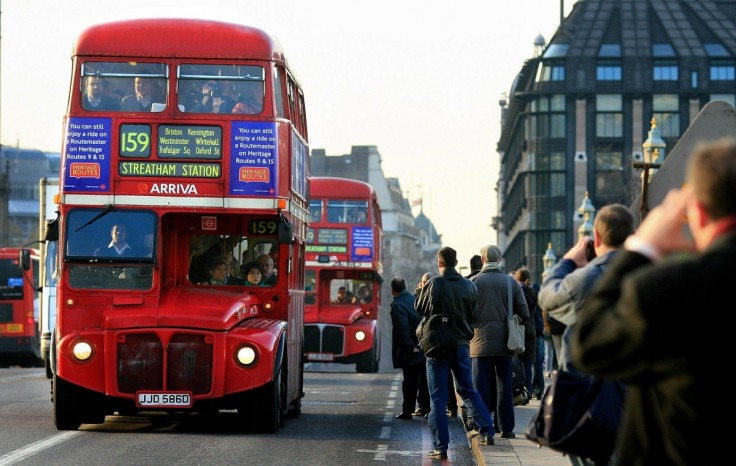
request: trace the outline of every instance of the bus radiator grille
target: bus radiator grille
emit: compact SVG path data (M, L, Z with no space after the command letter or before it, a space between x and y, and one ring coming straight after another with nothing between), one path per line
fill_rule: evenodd
M118 340L118 388L121 392L132 394L139 390L189 391L195 394L209 393L211 389L213 346L205 341L205 335L189 334L177 334L172 337L166 351L166 364L164 364L164 352L162 343L155 333L136 333L126 335ZM164 386L164 372L166 376L166 386Z
M323 325L325 324L313 325L305 324L304 329L304 353L314 352L321 353L332 353L336 355L342 355L344 351L344 339L345 331L343 326Z

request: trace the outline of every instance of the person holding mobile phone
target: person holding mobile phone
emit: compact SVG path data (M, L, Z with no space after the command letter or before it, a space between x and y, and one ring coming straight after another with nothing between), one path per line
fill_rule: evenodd
M559 368L564 371L580 372L572 363L569 347L569 338L575 327L578 313L596 281L601 277L604 271L622 249L627 237L633 233L634 217L625 205L619 204L611 204L603 207L598 211L593 224L593 238L584 236L569 250L565 254L549 273L541 287L539 295L539 305L553 318L567 325L562 337L561 351L558 357ZM567 454L572 465L590 464L586 459Z

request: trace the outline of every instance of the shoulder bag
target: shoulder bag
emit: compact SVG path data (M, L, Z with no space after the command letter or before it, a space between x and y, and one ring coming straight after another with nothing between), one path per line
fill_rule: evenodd
M507 295L508 317L507 321L508 331L508 338L507 345L508 349L518 354L525 352L525 325L523 325L519 316L513 313L511 280L513 280L513 278L507 275L508 282L507 283L508 288Z
M419 344L426 356L435 359L444 359L454 355L458 348L457 339L455 335L453 323L449 315L444 315L442 303L444 278L438 277L436 280L438 287L438 298L433 307L432 313L429 317L425 316L421 322L418 329Z
M541 446L546 446L554 450L588 459L595 464L610 464L610 458L614 453L617 431L622 413L624 394L624 384L611 380L605 380L579 373L559 370L552 373L551 382L546 388L541 400L539 410L531 419L525 431L525 437Z

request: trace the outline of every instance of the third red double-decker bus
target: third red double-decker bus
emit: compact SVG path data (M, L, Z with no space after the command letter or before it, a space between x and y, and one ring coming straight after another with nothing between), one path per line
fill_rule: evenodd
M304 329L304 349L306 362L330 362L346 364L355 363L357 372L377 372L380 359L380 338L378 320L381 300L382 266L382 228L381 213L375 191L370 184L356 180L328 177L311 177L310 224L307 243L305 324Z
M38 322L38 312L39 300L37 284L39 283L39 256L36 250L16 248L0 248L0 367L7 367L11 365L33 366L41 363L40 354Z
M75 43L60 181L57 291L58 313L51 344L54 418L57 429L76 429L83 423L103 423L106 415L155 410L180 413L236 410L244 423L253 423L262 431L276 431L285 413L300 414L303 387L302 341L304 293L304 253L308 216L308 149L304 97L277 41L260 29L222 22L180 19L142 19L101 24L84 30Z

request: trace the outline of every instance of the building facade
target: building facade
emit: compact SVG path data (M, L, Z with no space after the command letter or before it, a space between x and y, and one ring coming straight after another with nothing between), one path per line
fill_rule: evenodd
M501 99L502 131L497 146L501 161L497 193L499 210L493 221L508 270L526 266L532 271L534 281L540 281L544 268L542 259L550 242L558 258L577 241L578 231L584 220L579 210L587 193L596 209L613 202L630 206L642 188L641 170L633 166L644 158L642 145L654 125L666 147L660 152L661 162L705 104L713 100L723 100L734 106L736 98L736 0L578 0L547 44L541 36L534 41L537 50L535 56L525 61L512 86L507 98Z
M429 271L436 273L436 253L441 247L441 236L437 233L431 221L421 210L417 218L413 216L409 201L404 195L398 178L385 177L381 164L381 157L376 146L352 146L350 154L336 155L327 155L325 149L312 149L310 157L310 176L329 176L355 179L369 183L376 191L381 210L384 236L383 252L384 278L389 280L394 276L403 276L410 288L417 283L423 274Z
M2 146L0 152L0 247L18 247L39 239L39 182L42 177L58 177L60 172L60 153L45 153L39 150Z

